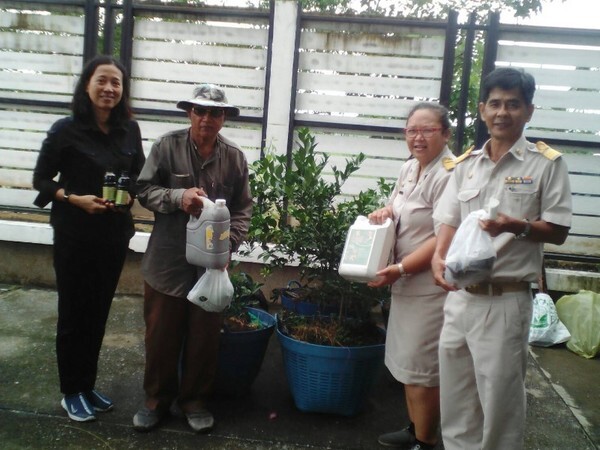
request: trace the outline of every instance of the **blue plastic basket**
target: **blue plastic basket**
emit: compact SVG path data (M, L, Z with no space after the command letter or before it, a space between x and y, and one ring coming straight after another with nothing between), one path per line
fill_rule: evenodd
M282 293L281 298L282 308L298 313L297 314L310 316L318 314L318 305L304 301L296 301L290 297L283 294Z
M380 376L384 360L384 344L359 347L339 347L315 345L293 339L283 334L277 328L277 335L281 346L286 374L292 395L297 408L306 412L315 412L354 416L362 410L369 394Z
M321 310L318 304L301 300L297 300L287 295L285 295L282 290L281 297L281 304L284 309L295 312L295 313L306 316L313 316L319 314L325 315L336 314L338 311L338 307L329 305L325 305ZM301 289L301 284L295 280L288 281L287 289Z

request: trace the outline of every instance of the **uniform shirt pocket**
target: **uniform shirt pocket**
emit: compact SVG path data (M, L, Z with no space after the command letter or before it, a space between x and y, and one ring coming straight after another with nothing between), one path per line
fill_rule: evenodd
M458 192L457 197L459 201L461 210L461 216L466 217L470 212L481 209L480 189L464 189Z
M169 177L170 179L170 188L174 189L183 188L189 188L193 187L193 179L190 173L186 173L188 174L183 174L171 173Z
M227 184L218 183L217 186L217 191L216 196L217 198L221 198L226 200L226 204L230 206L233 201L233 196L234 190L233 186L225 185Z
M539 199L538 186L531 184L511 184L504 186L502 212L512 217L527 219L531 219L537 217Z

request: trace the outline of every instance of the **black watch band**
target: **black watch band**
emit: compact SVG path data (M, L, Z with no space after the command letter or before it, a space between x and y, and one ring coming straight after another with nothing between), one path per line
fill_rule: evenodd
M515 239L519 240L523 240L527 238L530 235L531 231L531 223L528 221L530 220L525 219L525 227L523 231L523 232L518 235L515 236Z

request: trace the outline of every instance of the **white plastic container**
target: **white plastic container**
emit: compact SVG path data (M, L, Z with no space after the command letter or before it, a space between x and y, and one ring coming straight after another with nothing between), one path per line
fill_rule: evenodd
M489 217L490 220L496 220L497 216L498 208L499 204L499 200L493 197L491 197L488 202L487 206L487 210Z
M382 224L371 224L366 216L358 216L348 232L342 257L339 267L339 274L347 280L359 282L367 282L376 279L376 272L386 267L390 259L395 240L395 235L393 221L389 218Z
M207 198L203 198L203 210L200 217L190 216L187 226L186 235L186 258L189 264L210 269L222 269L228 264L229 260L230 214L224 199L217 199L215 204Z

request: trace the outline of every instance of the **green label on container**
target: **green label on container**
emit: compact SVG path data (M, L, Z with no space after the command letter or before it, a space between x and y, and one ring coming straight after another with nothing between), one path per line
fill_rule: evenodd
M364 266L368 264L375 236L375 232L370 230L351 230L348 238L348 242L342 263L347 264L361 265Z
M124 190L117 190L116 195L115 204L121 206L127 205L128 201L128 192Z
M103 186L102 195L104 199L111 202L115 202L116 198L116 187L114 186Z

